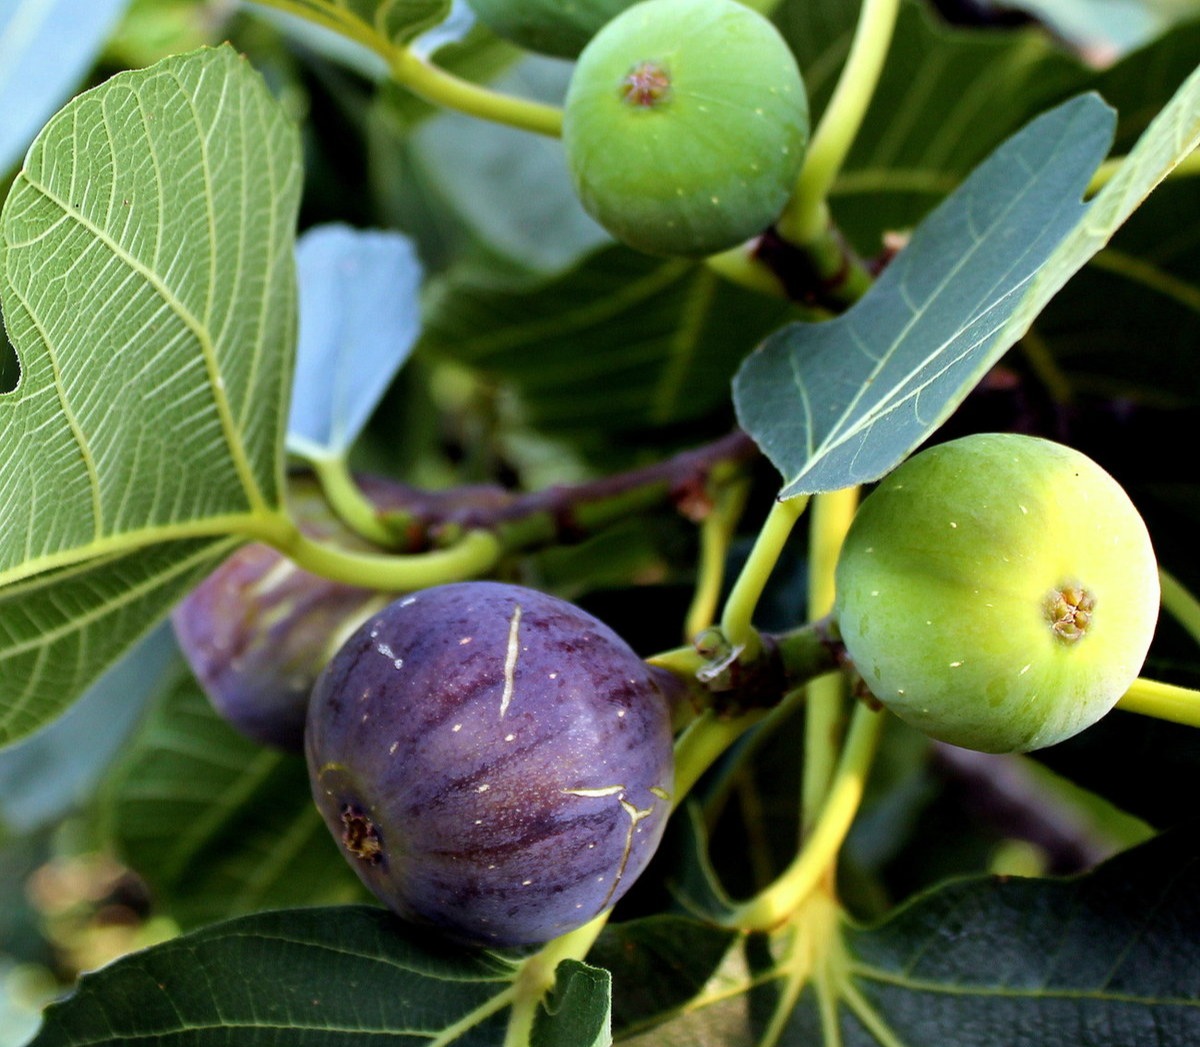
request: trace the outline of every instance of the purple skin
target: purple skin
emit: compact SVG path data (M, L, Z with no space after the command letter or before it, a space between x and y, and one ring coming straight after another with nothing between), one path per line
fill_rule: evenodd
M300 570L272 548L254 543L237 551L178 605L171 617L182 651L218 714L243 734L260 743L296 753L303 752L303 735L311 686L330 655L331 640L364 616L377 596L376 592L331 582Z
M342 638L383 601L377 592L333 582L299 569L273 549L258 542L239 549L178 605L172 616L177 639L186 658L218 714L241 733L258 742L295 753L302 752L308 700L314 682ZM352 549L371 549L370 544L345 528L332 513L314 479L300 474L289 479L289 510L307 536ZM395 501L407 490L387 480L362 477L363 490L380 505Z
M398 600L367 621L345 644L316 683L310 705L306 749L315 802L359 877L387 906L406 918L435 925L462 942L498 946L542 943L580 926L614 904L643 870L661 839L671 805L673 754L668 703L645 663L609 628L576 606L534 590L489 581L438 586Z

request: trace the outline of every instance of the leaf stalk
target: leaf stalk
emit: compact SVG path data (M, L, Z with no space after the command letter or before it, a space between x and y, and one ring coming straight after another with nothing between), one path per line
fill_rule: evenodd
M812 681L808 686L805 733L805 751L801 789L802 831L810 829L823 805L833 776L837 757L837 741L843 728L845 682L842 674L829 674ZM858 489L854 487L819 495L814 500L810 534L808 607L810 617L829 614L833 610L835 595L835 570L842 544L858 505Z
M1116 708L1191 727L1200 727L1200 691L1145 678L1138 678L1117 703Z
M855 709L845 745L825 804L806 842L795 859L773 885L737 908L722 922L723 926L749 931L769 931L787 919L831 870L859 807L884 720L884 715L861 703Z
M850 51L832 96L815 131L794 193L777 225L780 234L796 244L805 245L817 239L829 224L827 200L843 164L857 136L882 72L899 12L899 0L864 0Z

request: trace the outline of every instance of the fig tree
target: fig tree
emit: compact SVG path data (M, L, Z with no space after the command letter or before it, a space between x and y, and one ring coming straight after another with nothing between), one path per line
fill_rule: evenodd
M765 17L733 0L642 0L608 22L582 51L565 100L563 140L575 188L586 210L620 241L652 254L699 256L730 248L759 233L781 214L804 158L808 132L807 102L802 77L788 45Z
M306 748L314 799L335 839L364 883L398 915L437 926L463 942L509 945L543 942L581 925L614 904L636 879L657 846L669 812L674 760L668 703L648 666L609 628L576 606L535 590L490 581L437 586L399 599L371 618L344 644L317 681L310 704Z
M1026 751L1054 744L1084 729L1109 711L1138 675L1154 633L1160 599L1156 560L1144 522L1127 495L1112 477L1084 454L1045 439L1009 434L977 434L932 447L911 458L882 481L864 501L851 526L837 565L835 616L849 656L872 694L895 714L937 739L988 752Z

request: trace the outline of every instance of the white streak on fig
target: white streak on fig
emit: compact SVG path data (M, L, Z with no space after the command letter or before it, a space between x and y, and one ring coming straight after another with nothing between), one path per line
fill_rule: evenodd
M512 699L514 686L514 676L519 649L519 628L521 616L521 608L519 604L515 606L513 615L510 621L504 670L504 689L501 697L500 712L500 717L503 718Z
M587 798L600 798L625 793L625 786L621 785L613 785L604 787L592 788L568 789L561 790L563 793Z

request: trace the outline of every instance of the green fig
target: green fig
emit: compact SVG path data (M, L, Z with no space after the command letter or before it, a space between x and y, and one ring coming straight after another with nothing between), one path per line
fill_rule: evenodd
M789 198L804 158L808 134L808 106L801 75L789 46L766 18L735 0L642 0L605 24L580 55L565 101L563 139L573 183L586 210L618 240L652 254L701 256L728 249L765 230L779 215Z
M1048 746L1076 734L1107 713L1138 676L1156 627L1160 597L1156 559L1144 522L1122 487L1094 461L1070 448L1044 439L1010 434L978 434L935 446L913 457L884 479L862 504L849 531L837 565L835 616L846 650L871 693L893 713L935 738L985 752L1021 752Z

